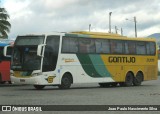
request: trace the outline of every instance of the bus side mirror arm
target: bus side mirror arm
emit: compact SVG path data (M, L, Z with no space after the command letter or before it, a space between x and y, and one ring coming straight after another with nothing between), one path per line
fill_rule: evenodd
M4 47L3 51L3 55L6 57L11 57L11 55L7 55L7 50L9 46L10 48L10 45L8 45Z
M37 51L37 55L42 57L43 55L42 56L42 51L43 47L47 44L42 44L38 45Z

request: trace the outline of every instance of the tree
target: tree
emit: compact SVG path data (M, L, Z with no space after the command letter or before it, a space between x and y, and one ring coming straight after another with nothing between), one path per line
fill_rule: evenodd
M0 38L8 38L8 34L10 31L11 25L8 20L9 19L9 15L8 15L6 10L4 9L6 8L1 8L0 6Z

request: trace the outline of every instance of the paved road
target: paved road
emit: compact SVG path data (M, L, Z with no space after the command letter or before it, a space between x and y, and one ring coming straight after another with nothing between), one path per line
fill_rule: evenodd
M60 90L56 87L51 86L47 87L43 90L35 90L34 87L26 85L0 85L0 104L3 105L43 105L41 104L48 105L160 105L160 79L152 81L147 81L142 83L142 86L124 87L117 87L101 88L96 84L80 84L72 85L71 89L65 90Z

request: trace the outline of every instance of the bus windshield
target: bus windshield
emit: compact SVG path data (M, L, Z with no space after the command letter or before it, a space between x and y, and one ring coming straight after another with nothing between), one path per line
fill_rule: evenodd
M0 46L0 62L3 61L10 61L10 57L5 57L3 54L3 49L5 48ZM11 47L9 48L8 49L8 53L10 53L11 55L12 51L12 47Z
M12 51L14 51L12 59L11 69L14 70L23 70L27 71L40 70L41 62L41 57L39 56L37 56L37 48L39 44L43 44L44 38L44 36L21 36L17 37L17 38L16 42L14 46L14 50Z

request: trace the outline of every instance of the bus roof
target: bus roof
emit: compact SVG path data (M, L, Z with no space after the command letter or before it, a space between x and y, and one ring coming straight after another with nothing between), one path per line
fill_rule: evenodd
M124 36L118 34L110 33L98 32L94 32L80 31L77 31L73 32L67 33L64 35L69 36L82 37L86 37L101 38L109 38L110 40L110 38L114 39L125 40L133 40L148 41L156 41L155 38L147 38L143 37L145 38L139 38L141 37L137 38Z
M36 35L34 36L39 35L60 35L64 36L63 35L71 37L79 37L94 38L101 38L108 39L106 38L111 39L127 40L144 41L152 41L156 42L156 39L155 38L151 38L145 37L147 38L143 37L145 38L139 37L140 38L131 37L123 36L119 34L111 33L99 32L95 32L79 31L75 31L71 32L55 32L36 34L20 35L18 36L32 36Z
M14 40L2 39L0 39L0 44L1 48L3 46L9 45L13 45L14 44Z
M80 31L74 31L76 32L72 32L70 33L81 34L93 35L102 36L111 36L120 37L122 35L112 33L108 33L100 32L94 32ZM125 37L124 35L123 37Z
M0 41L0 46L3 47L9 44L5 43L1 43Z

